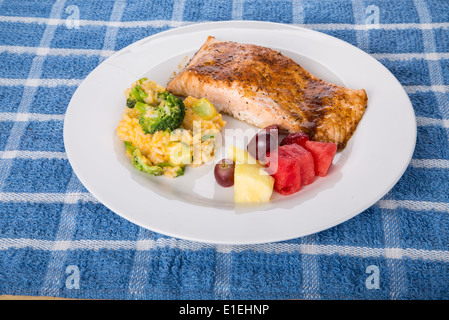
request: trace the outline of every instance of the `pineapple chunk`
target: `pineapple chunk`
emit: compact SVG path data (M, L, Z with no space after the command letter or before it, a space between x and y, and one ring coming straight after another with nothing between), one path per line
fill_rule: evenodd
M240 164L237 162L235 166L234 179L234 201L237 203L246 203L269 202L273 191L274 182L274 178L267 174L262 166L255 164Z
M227 149L227 154L228 158L232 159L236 164L252 164L261 167L257 160L251 156L248 152L233 145L229 145Z
M250 203L269 202L273 191L274 182L274 178L267 174L263 166L246 151L230 144L227 149L227 156L235 162L234 181L234 201L237 203Z

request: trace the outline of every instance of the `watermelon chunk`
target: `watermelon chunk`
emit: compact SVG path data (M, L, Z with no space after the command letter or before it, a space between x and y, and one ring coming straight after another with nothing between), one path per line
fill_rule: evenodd
M322 177L326 176L337 150L337 144L333 143L322 142L314 141L307 141L304 146L312 155L314 160L315 170L315 175Z
M265 158L268 166L267 171L274 179L274 183L273 190L282 195L289 195L300 191L302 187L301 174L301 167L296 156L287 148L280 147L275 151L267 154Z
M296 154L296 156L299 160L299 161L301 168L301 176L302 184L303 186L311 184L315 179L315 175L314 160L312 154L307 150L299 145L295 144L293 144L289 146L291 146Z
M277 150L268 154L265 159L268 165L267 171L272 175L275 180L274 185L274 190L283 195L287 195L295 193L302 189L302 185L307 185L313 182L315 178L314 161L312 155L307 150L296 144L278 146Z

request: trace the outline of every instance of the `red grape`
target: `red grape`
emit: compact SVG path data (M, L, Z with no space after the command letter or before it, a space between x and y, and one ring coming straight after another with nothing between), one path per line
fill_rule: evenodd
M247 149L250 155L257 160L261 161L265 159L266 154L273 150L277 149L278 145L278 139L277 130L269 129L267 131L268 126L267 128L262 130L255 135L250 141L247 146Z
M278 125L274 124L275 125L270 125L264 128L263 130L269 131L271 130L275 130L280 131L280 129Z
M221 159L215 166L214 171L214 175L217 182L220 186L225 187L229 187L233 185L234 183L234 175L235 165L233 161L229 159Z
M278 134L287 134L288 132L287 130L283 128L276 124L272 124L274 125L270 125L264 128L263 130L269 131L271 130L276 130ZM272 132L274 131L270 131Z

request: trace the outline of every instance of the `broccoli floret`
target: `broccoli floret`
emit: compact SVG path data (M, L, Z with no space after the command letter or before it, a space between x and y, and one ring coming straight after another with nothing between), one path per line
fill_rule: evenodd
M164 92L159 92L158 94L158 98L162 100L167 100L171 95L174 99L175 97L168 91L162 91Z
M132 152L131 154L132 158L132 163L135 168L141 171L152 175L159 176L163 174L163 169L159 166L156 165L152 166L147 165L144 161L142 157L142 155L140 149L136 148Z
M133 154L132 153L137 147L132 144L131 142L125 141L124 144L129 154Z
M140 85L134 85L136 86L132 87L131 91L134 97L139 101L144 102L144 98L148 97L148 94L144 91Z
M144 98L146 98L148 95L142 88L140 85L134 85L136 86L132 87L127 99L126 102L127 107L131 109L135 107L138 102L145 103ZM141 80L146 78L144 78L143 78L139 80L140 83L144 82Z
M135 105L135 110L136 110L142 114L144 114L147 110L148 107L151 107L147 104L139 101L137 101Z
M126 103L127 107L131 109L134 108L137 102L137 100L134 96L130 96L127 100Z
M175 177L178 177L184 175L185 170L185 166L181 166L180 169L177 170L176 173Z
M145 133L152 134L157 131L172 131L179 128L185 117L185 106L182 100L176 97L167 91L158 94L158 98L162 99L161 103L156 107L143 114L139 118L139 123Z
M132 158L132 163L134 167L140 171L151 174L152 175L159 176L163 174L163 167L175 167L175 165L169 162L165 162L150 166L146 164L144 160L140 150L130 142L126 141L124 143L126 148L128 152ZM174 177L178 177L184 175L185 169L185 165L181 165L175 173Z

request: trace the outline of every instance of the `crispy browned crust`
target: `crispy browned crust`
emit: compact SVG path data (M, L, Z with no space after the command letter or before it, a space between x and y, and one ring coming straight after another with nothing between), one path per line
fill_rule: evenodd
M237 90L246 104L250 103L255 115L261 115L259 108L270 109L268 113L264 111L263 121L257 121L258 124L268 125L275 121L290 132L303 132L309 135L312 140L337 143L340 150L344 148L356 129L367 107L367 96L365 90L355 90L329 83L310 74L294 61L275 50L255 45L226 41L218 41L210 36L180 74L167 84L167 89L179 95L192 95L192 91L198 95L198 88L193 88L194 83L199 86L210 89L220 87L221 92L227 92L233 96ZM226 105L221 99L217 107L225 111L244 107L236 103ZM252 124L257 124L251 117L247 116L244 120ZM274 117L268 117L271 111ZM238 113L231 112L234 116Z

